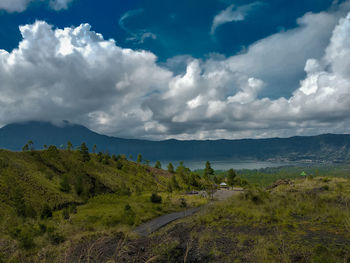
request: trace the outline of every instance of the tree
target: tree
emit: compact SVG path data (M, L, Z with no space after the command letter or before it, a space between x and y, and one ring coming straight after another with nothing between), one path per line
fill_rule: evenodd
M191 173L189 177L189 184L194 187L199 187L199 184L198 179L200 179L197 174L191 172Z
M88 148L85 143L84 141L81 145L80 150L81 156L82 154L83 162L87 162L90 161L90 156Z
M155 168L161 169L161 165L160 161L156 161Z
M34 149L33 145L34 145L33 141L31 140L30 139L27 143L30 150L33 151Z
M137 163L141 163L142 161L142 155L140 154L138 154L137 159Z
M95 144L94 143L92 150L92 151L95 155L97 149L97 145Z
M70 151L72 150L73 146L73 145L70 140L69 142L68 140L67 145L67 150Z
M176 178L175 173L173 176L172 174L171 180L171 184L173 189L178 190L180 189L180 187Z
M204 171L204 178L207 180L211 179L210 178L210 176L214 175L214 171L211 167L211 165L209 161L207 161L206 164Z
M172 163L170 162L167 167L168 172L173 173L174 173L174 167Z
M213 179L215 183L215 184L219 184L220 182L219 178L216 176L215 175Z
M229 186L233 186L235 182L236 173L235 172L233 169L230 169L228 172L227 182Z
M29 148L28 144L26 144L22 147L22 151L25 152L29 150Z
M110 156L108 152L106 154L105 152L102 162L103 164L108 165L109 164Z

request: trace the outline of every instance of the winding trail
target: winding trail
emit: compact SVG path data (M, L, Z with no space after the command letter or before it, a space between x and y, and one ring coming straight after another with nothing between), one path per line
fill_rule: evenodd
M174 221L194 214L201 210L202 208L208 206L206 205L198 207L197 207L178 212L167 214L156 218L152 220L142 224L135 228L133 231L134 232L141 236L147 236L168 224ZM240 193L244 191L242 188L234 188L231 190L219 190L215 192L213 196L215 200L217 200L221 201L227 199L232 196Z

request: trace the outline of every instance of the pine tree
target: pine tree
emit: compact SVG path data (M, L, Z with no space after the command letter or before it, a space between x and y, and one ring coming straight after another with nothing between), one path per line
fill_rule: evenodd
M161 165L160 161L156 161L155 168L161 169Z
M172 163L170 162L167 167L168 171L168 172L173 173L174 173L174 167Z
M235 172L233 169L231 169L228 171L228 175L227 180L229 186L233 186L235 182L236 173Z
M137 159L137 163L141 163L142 161L142 155L140 154L138 154Z
M83 162L86 162L90 161L90 156L88 148L84 142L81 145L80 150L81 156L82 154Z
M214 175L214 170L212 169L209 161L207 161L206 164L204 171L204 178L207 180L211 179L210 178L210 176Z
M176 178L175 173L171 178L171 180L172 188L176 190L180 189L180 187Z
M70 140L69 142L68 140L67 145L67 150L70 151L72 150L73 146L73 145Z

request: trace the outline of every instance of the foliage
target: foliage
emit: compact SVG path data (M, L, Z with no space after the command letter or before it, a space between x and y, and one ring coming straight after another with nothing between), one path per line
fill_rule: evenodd
M74 147L71 141L68 141L67 144L67 150L70 151L74 148Z
M180 247L178 258L183 259L188 255L192 255L191 262L200 259L206 262L321 262L349 262L350 258L350 202L350 180L328 176L327 178L316 177L311 180L307 178L299 179L293 181L283 180L277 182L267 189L261 187L249 186L244 193L238 194L227 200L208 207L202 212L193 217L176 222L156 234L157 238L153 238L154 253L166 257L169 250L159 251L157 244L188 244Z
M233 169L229 169L227 177L227 182L229 186L233 186L235 183L236 174L234 170Z
M209 161L207 161L205 166L204 173L204 178L207 180L211 179L210 178L210 176L214 175L214 170L213 170Z
M174 173L174 167L172 163L170 162L167 167L168 172L173 173Z
M37 255L42 255L46 262L56 262L60 260L57 253L61 253L65 247L66 241L71 242L89 235L98 235L115 231L129 231L131 227L163 214L178 211L184 208L179 201L181 194L180 190L185 191L190 186L185 184L178 175L129 161L123 156L110 157L108 153L101 153L102 161L99 160L99 154L91 154L89 162L84 162L81 151L59 149L52 145L41 151L35 150L28 152L12 152L0 149L0 243L6 246L0 246L0 254L5 262L10 262L10 258L17 262L38 262ZM193 207L207 202L205 198L186 196L185 199L188 207ZM152 203L150 199L151 193L155 193L160 202ZM168 192L168 186L176 180L175 188L172 193Z
M82 157L83 162L87 162L90 161L90 156L88 148L86 145L86 143L82 143L79 150Z
M41 219L51 218L52 216L52 211L49 205L45 204L43 208L42 207L41 215Z
M161 203L162 201L162 197L156 193L152 193L151 198L150 196L150 201L153 203Z
M160 169L161 169L161 165L160 161L156 161L155 166L155 168Z
M142 156L143 155L139 154L137 156L137 163L142 163Z

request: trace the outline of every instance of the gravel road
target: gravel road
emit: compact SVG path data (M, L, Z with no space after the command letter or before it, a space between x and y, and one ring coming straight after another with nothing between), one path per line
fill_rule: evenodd
M141 236L146 236L166 225L178 219L190 216L201 210L202 207L195 207L197 208L186 209L188 210L173 213L161 216L143 224L142 224L134 229L134 232L140 235ZM215 200L219 200L221 201L226 199L236 194L242 193L243 189L241 188L235 188L231 190L223 190L221 189L216 191L213 196Z

